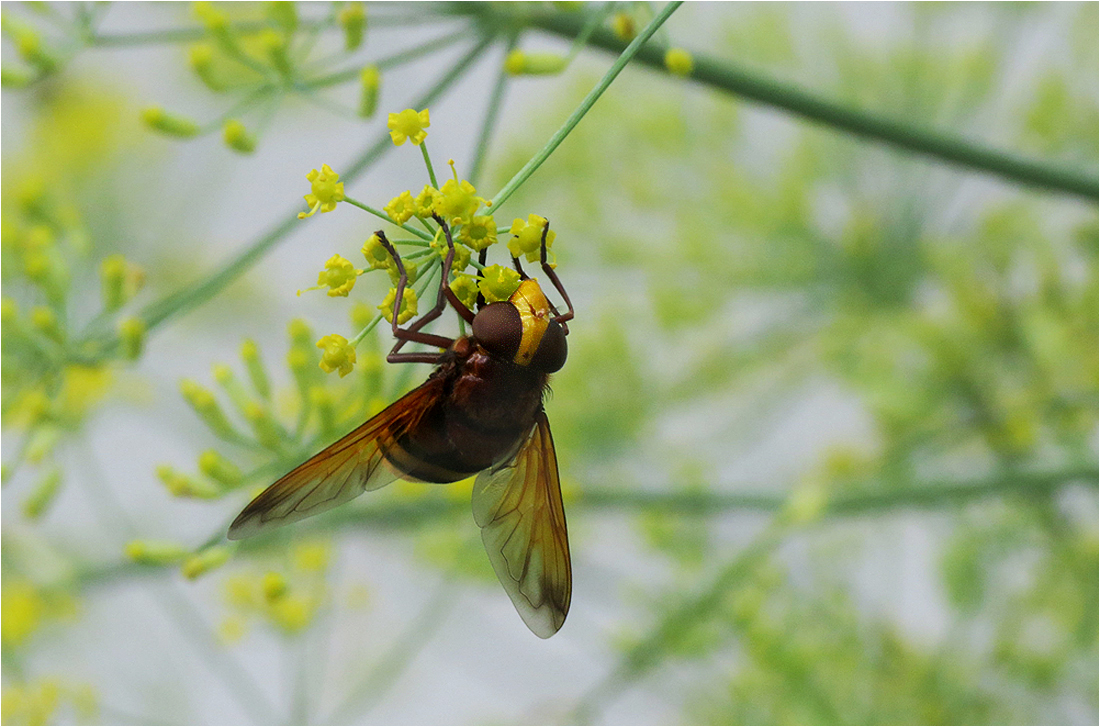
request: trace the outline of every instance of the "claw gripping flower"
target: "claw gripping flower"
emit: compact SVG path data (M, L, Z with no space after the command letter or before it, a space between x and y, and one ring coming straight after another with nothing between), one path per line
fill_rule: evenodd
M525 254L528 262L534 262L539 261L542 235L547 223L546 219L534 214L530 214L526 223L520 219L515 219L510 231L513 236L512 240L508 243L509 250L515 259ZM549 230L546 238L547 248L549 250L555 238L555 231Z
M383 245L377 234L373 234L365 243L361 251L367 261L368 265L372 270L397 268L392 257Z
M421 193L415 198L414 202L417 216L423 219L431 218L435 210L435 205L441 197L440 191L426 184Z
M310 212L298 214L299 219L310 217L318 211L329 212L335 209L337 203L345 199L344 184L339 181L339 175L333 171L329 165L324 164L320 172L314 169L306 175L311 184L311 193L304 196L305 201L310 205Z
M426 128L430 126L429 109L424 109L418 113L413 109L407 109L398 113L389 113L387 126L390 131L391 138L396 146L402 146L406 140L410 141L415 145L420 145L427 136Z
M403 292L401 305L398 314L397 324L401 325L416 316L418 312L418 301L415 291L410 287L406 287ZM382 313L386 320L392 323L393 319L393 310L396 297L396 289L392 287L381 304L377 307Z

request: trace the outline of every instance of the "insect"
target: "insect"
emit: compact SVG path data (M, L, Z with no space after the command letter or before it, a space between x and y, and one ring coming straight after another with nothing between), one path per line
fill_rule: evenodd
M527 276L518 258L513 261L522 282L509 300L486 304L479 295L476 314L458 298L447 283L456 249L447 224L436 215L448 245L435 306L405 329L397 325L399 308L409 277L398 253L381 231L376 234L395 262L399 275L391 328L396 341L386 360L391 363L430 363L436 365L427 381L269 486L245 508L230 526L228 537L234 540L320 513L399 479L447 484L477 474L473 492L473 513L494 571L527 626L542 639L557 633L566 618L571 598L571 565L555 450L542 401L550 374L560 370L567 357L567 322L574 317L573 305L547 258L548 222L543 226L540 266L568 307L560 314L534 279ZM472 328L472 335L453 339L420 330L443 314L448 302ZM400 351L410 341L444 349L442 353Z

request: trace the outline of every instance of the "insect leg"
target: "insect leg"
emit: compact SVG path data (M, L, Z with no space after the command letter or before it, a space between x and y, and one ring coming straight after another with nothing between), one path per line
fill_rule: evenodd
M479 252L478 259L480 265L482 269L486 266L487 260L488 248L484 248ZM480 309L486 305L486 301L483 294L479 288L476 304L477 308Z
M398 323L398 316L405 289L408 283L408 275L399 254L386 237L382 230L375 232L384 247L392 256L398 269L399 279L396 287L393 316L391 323L392 334L397 340L386 360L391 363L407 362L412 363L436 363L440 354L428 353L399 353L405 343L410 341L447 349L454 343L453 339L418 331L424 325L439 316L446 301L441 293L435 307L406 329L401 328ZM450 253L445 265L444 275L449 272Z
M433 217L443 230L448 244L448 252L443 267L440 294L436 307L440 313L445 305L444 296L460 316L468 323L472 324L475 315L457 296L450 287L449 279L455 253L455 247L449 226L437 215L433 213Z
M512 257L513 263L516 270L519 274L521 280L527 280L529 276L525 272L522 267L521 262L519 257Z
M543 270L552 282L555 288L562 296L568 308L567 313L556 315L554 320L562 324L574 318L574 310L568 295L553 268L547 261L547 237L549 230L549 221L547 221L542 232L540 256L540 262ZM564 328L568 333L568 327Z

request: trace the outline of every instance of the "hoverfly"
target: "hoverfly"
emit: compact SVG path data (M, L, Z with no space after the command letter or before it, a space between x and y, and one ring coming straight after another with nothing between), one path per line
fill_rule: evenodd
M527 276L518 258L512 258L522 281L509 300L486 304L479 294L476 314L457 297L448 284L455 250L449 227L436 215L448 245L435 306L405 329L398 325L398 311L409 278L399 254L381 231L375 233L394 260L399 274L391 328L396 341L386 360L391 363L430 363L436 365L427 381L269 486L238 515L227 534L233 541L328 510L398 479L449 484L477 474L473 492L473 513L494 570L526 625L538 636L546 639L561 629L571 600L571 565L555 450L542 400L550 375L563 367L567 352L567 323L575 314L568 296L547 258L548 223L544 223L539 264L568 307L562 314L547 299L536 280ZM453 339L420 331L443 313L448 302L472 328L472 335ZM442 353L400 351L408 341L441 348Z

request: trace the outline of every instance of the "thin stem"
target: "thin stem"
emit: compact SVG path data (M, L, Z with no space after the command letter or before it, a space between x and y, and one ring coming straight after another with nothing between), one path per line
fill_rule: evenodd
M593 32L599 27L615 8L615 3L608 2L594 12L589 13L589 17L581 29L574 38L571 46L566 58L566 64L570 64L586 45Z
M437 189L439 187L427 148L426 139L421 141L420 147L432 187Z
M298 90L298 95L306 101L335 115L350 121L362 121L357 111L322 96L315 89Z
M386 213L362 202L350 197L346 197L343 201L370 213L391 224L393 224L410 233L417 236L426 241L430 241L432 237L423 231L410 226L406 223L397 223Z
M693 52L694 68L689 80L785 111L861 137L879 141L964 168L993 174L1024 185L1079 196L1096 205L1100 189L1100 181L1095 174L1029 159L987 147L969 140L870 112L850 108L815 95L800 88L743 69L707 54ZM532 26L568 38L573 38L583 30L582 19L571 12L533 16L528 20ZM664 63L665 45L648 45L637 53L637 62L667 73ZM610 31L602 28L592 33L590 46L613 52L620 52L625 44Z
M683 0L677 0L667 4L652 22L630 43L596 86L585 98L563 125L551 138L547 143L493 198L493 208L497 209L530 177L564 140L586 114L632 58L639 53L643 45L681 4Z
M446 48L469 37L472 33L467 26L455 32L436 38L381 59L373 64L381 71L401 65ZM333 72L302 83L314 88L331 86L359 79L362 69L362 64L356 67Z
M243 96L227 110L201 128L198 134L203 135L220 131L228 120L239 116L241 112L253 106L274 95L274 88L268 84L263 84L257 86Z

